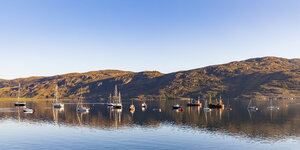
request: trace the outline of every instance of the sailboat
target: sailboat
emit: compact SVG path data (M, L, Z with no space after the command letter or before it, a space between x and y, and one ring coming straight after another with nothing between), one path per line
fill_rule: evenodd
M29 108L24 108L23 111L25 113L33 113L35 111L33 109Z
M267 109L272 110L279 110L279 107L277 106L273 106L272 99L270 99L270 106L267 107Z
M114 104L112 102L112 95L110 93L109 99L109 103L107 105L108 107L112 107Z
M205 100L205 102L203 110L206 112L210 112L211 110L207 105L207 100Z
M116 109L122 109L121 95L120 91L118 94L117 85L115 85L115 93L113 97L113 103L114 101L113 106L113 108Z
M78 112L83 112L88 113L90 109L91 108L85 107L83 106L82 101L82 89L80 89L81 95L80 95L76 110Z
M219 103L216 99L217 103L213 104L215 103L210 103L209 106L209 108L217 108L224 109L224 105L221 97L220 95Z
M230 104L229 103L229 98L228 101L227 105L225 109L228 110L232 110L232 108Z
M252 98L249 103L247 109L248 107L248 110L254 111L258 110L258 108L252 104Z
M20 102L20 94L21 84L19 83L18 93L18 97L17 102L13 105L18 106L26 106L26 103L24 102Z
M58 86L56 85L55 99L55 103L53 103L53 107L59 109L64 107L64 104L63 103L59 103L58 100Z
M187 103L187 106L197 106L201 107L202 103L201 105L200 99L200 95L198 99L199 100L192 99L191 98L189 103Z

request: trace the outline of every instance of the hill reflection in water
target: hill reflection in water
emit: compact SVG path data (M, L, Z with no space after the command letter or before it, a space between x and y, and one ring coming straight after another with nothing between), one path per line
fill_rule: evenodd
M272 111L267 109L268 103L266 102L258 102L259 111L253 112L246 110L247 104L236 102L231 102L233 109L232 111L222 110L214 110L210 112L204 112L202 108L198 107L186 107L185 105L186 101L147 101L148 107L145 111L141 109L141 102L134 102L136 108L135 112L129 112L129 103L125 103L123 110L116 110L108 108L104 103L95 103L87 104L91 108L90 113L84 114L75 112L76 103L66 103L64 109L53 109L51 101L35 101L26 103L36 111L32 114L25 114L22 112L22 108L16 108L13 106L13 102L1 102L0 114L1 120L13 119L15 120L22 121L26 120L31 122L52 124L68 126L83 126L91 128L96 128L112 130L119 130L123 128L128 128L136 126L140 126L144 128L158 128L162 124L170 124L184 128L189 128L195 130L203 130L214 133L219 132L231 135L245 136L251 138L263 138L275 140L291 136L296 136L297 138L300 134L300 122L299 118L300 114L299 105L296 101L280 101L276 103L281 109ZM185 110L182 112L177 112L172 109L172 106L177 103L182 104ZM161 108L161 112L157 110Z

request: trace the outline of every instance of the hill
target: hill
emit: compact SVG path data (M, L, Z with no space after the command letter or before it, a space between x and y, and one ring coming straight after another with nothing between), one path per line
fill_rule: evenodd
M264 57L262 58L256 58L243 61L237 61L226 64L210 66L193 70L183 71L168 74L164 74L156 71L134 72L115 70L110 70L96 71L84 73L75 73L46 77L37 77L23 78L11 80L0 80L0 97L4 98L11 97L16 97L18 88L18 83L22 83L22 97L35 98L52 98L56 84L58 84L60 93L60 97L69 98L77 98L80 93L80 88L82 87L84 97L91 99L107 98L109 94L113 92L114 85L118 85L121 92L124 98L137 98L141 99L150 98L168 98L189 97L208 96L209 94L215 97L221 95L224 97L238 98L245 97L300 97L300 59L289 59L273 57Z

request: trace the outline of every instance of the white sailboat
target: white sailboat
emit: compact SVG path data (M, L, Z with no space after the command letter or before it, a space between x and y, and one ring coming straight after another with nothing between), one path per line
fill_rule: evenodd
M279 110L279 107L277 106L273 106L272 99L270 99L270 106L267 107L268 110Z
M115 85L115 93L113 97L113 108L116 109L122 109L121 95L120 91L118 94L117 85Z
M24 102L20 102L20 93L21 85L19 82L18 93L18 97L17 102L13 105L18 106L26 106L26 103Z
M58 100L58 86L56 85L55 99L55 103L53 103L53 107L59 109L64 108L64 104L63 103L59 103Z
M88 113L90 109L90 108L83 106L82 101L82 89L80 89L81 94L80 95L76 110L78 112Z
M33 113L35 111L33 109L29 108L24 108L23 111L25 113Z
M112 95L110 93L109 99L109 103L107 105L108 107L112 107L114 104L112 102Z
M253 103L252 100L252 98L249 102L247 109L251 111L255 111L258 110L258 107L255 106L251 103Z
M206 112L210 112L212 110L208 107L207 102L207 100L205 100L205 104L203 110Z

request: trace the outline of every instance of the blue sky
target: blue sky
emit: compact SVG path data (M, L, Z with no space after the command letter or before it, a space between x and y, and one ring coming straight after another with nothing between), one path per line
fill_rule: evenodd
M0 78L9 79L33 76L44 76L75 72L82 72L107 69L116 69L132 71L156 70L166 73L197 68L205 66L224 63L256 57L271 56L290 58L300 58L300 0L294 0L169 0L90 0L86 1L72 0L2 0L0 4L0 71Z

